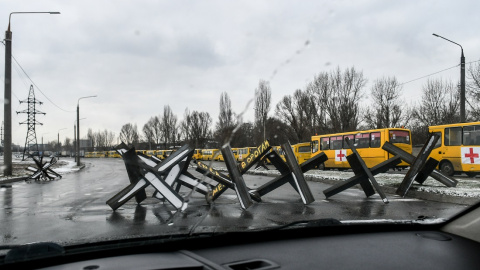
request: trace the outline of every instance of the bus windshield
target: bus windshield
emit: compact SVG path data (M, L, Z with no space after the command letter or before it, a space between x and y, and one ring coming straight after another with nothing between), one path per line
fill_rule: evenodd
M410 139L409 132L407 131L391 130L389 133L390 142L393 143L399 143L410 144Z

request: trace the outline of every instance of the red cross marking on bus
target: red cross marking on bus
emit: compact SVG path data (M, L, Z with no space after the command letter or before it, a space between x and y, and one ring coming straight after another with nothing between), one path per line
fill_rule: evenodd
M470 162L473 163L474 163L474 158L479 158L479 154L478 153L474 153L473 150L473 148L469 148L470 153L469 151L469 153L465 153L465 157L468 158L470 158Z
M340 161L343 161L342 158L345 157L345 153L344 155L340 149L340 151L338 155L337 153L337 157L339 157ZM478 157L478 154L477 155Z

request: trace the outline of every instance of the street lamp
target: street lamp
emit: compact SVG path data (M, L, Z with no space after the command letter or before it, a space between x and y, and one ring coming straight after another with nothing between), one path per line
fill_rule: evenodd
M73 148L74 158L75 162L77 162L76 147L77 143L76 134L77 130L76 132L76 119L74 122L74 129L73 144ZM83 120L87 118L82 118L78 120Z
M80 133L79 116L79 101L82 99L97 97L96 95L92 96L88 96L79 98L77 104L77 166L80 166Z
M30 14L34 13L55 14L60 14L60 12L12 12L9 16L9 20L8 27L5 33L5 64L4 95L4 122L5 126L4 143L4 167L5 165L4 174L6 176L12 176L12 134L11 111L11 88L12 84L11 80L12 46L12 33L10 29L11 14Z
M434 33L433 34L431 34L435 36L441 38L459 46L460 46L461 50L461 56L460 63L461 61L460 67L461 65L460 84L460 112L460 122L465 122L465 59L463 51L463 47L459 44L446 38L441 36Z

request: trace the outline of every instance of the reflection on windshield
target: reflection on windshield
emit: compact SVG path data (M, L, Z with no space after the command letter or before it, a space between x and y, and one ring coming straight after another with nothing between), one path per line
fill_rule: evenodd
M9 13L29 6L34 10L47 8L34 1L4 4L1 14L13 37L5 39L5 84L11 83L13 97L5 104L17 104L12 110L29 114L12 114L12 121L4 121L1 142L12 139L13 174L0 179L1 204L4 210L0 212L2 242L8 244L47 241L73 243L158 235L215 233L276 228L298 222L331 219L339 222L396 221L444 221L480 199L480 142L478 117L480 113L480 65L476 55L477 41L450 21L436 18L426 25L427 16L457 9L456 5L441 3L428 7L413 1L400 4L307 1L295 5L281 0L274 4L261 2L223 3L208 1L201 4L172 2L104 3L83 2L57 5L60 16ZM463 61L465 78L459 78L456 46L432 35L431 31L440 31L463 46L468 61ZM440 137L432 151L428 146L429 133ZM27 97L30 89L37 94L36 101L17 103ZM7 74L8 50L12 48L12 74ZM478 17L471 8L464 16L468 21ZM466 87L467 105L463 114L462 90ZM38 163L25 157L29 154L43 157ZM61 176L52 180L46 166ZM3 148L2 162L8 161ZM42 110L48 114L35 119ZM37 173L27 182L22 180ZM24 168L37 167L34 172Z

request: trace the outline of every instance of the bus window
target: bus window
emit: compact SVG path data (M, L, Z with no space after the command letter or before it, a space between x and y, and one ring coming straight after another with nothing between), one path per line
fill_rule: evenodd
M355 142L356 148L368 148L369 146L370 133L361 133L355 135Z
M329 148L329 137L324 137L320 139L321 143L320 146L320 150L328 150Z
M375 148L379 148L381 145L381 133L379 132L372 132L371 134L371 138L370 147Z
M302 146L298 147L298 152L301 153L310 153L310 145L306 145L308 146Z
M318 151L319 149L319 142L318 140L314 140L313 142L312 140L311 147L312 153L314 153Z
M353 143L354 139L354 135L353 134L351 135L344 135L343 138L343 149L349 149L349 147L345 140L346 137L347 139L347 136L352 143Z
M389 141L392 143L401 143L410 144L409 132L407 131L406 131L393 130L389 131Z
M342 136L333 136L335 137L330 137L331 144L330 145L330 149L333 150L342 149Z
M468 146L475 145L480 145L480 126L478 125L474 126L465 126L463 129L463 145L470 145Z
M448 146L460 146L462 143L462 128L460 127L453 127L451 128L445 128L444 139L445 145Z
M440 147L442 144L441 132L435 132L434 134L438 135L439 137L439 138L436 143L434 147L434 149Z

